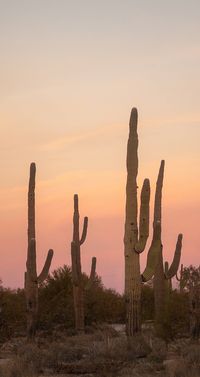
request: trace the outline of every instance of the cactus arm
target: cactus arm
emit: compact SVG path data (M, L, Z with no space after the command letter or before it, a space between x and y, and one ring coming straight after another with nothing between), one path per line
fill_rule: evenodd
M179 279L178 274L178 270L176 274L176 279L180 282L183 278L183 264L181 264L180 277Z
M53 251L51 248L48 252L46 260L43 268L39 276L38 277L38 282L39 284L43 283L46 279L48 275L51 263L53 256Z
M146 267L142 275L142 281L145 282L149 281L153 276L154 275L157 262L159 253L160 252L162 247L160 234L161 230L161 227L160 222L157 222L157 224L155 224L153 232L153 237L151 245L148 252L147 258L147 262Z
M93 257L92 260L91 269L90 276L86 285L85 286L85 290L88 291L89 291L93 284L95 279L96 267L96 257Z
M126 162L127 168L126 198L126 208L125 231L124 239L125 249L125 256L130 256L130 252L134 251L134 247L138 240L138 235L137 214L138 210L137 201L137 185L138 163L138 145L137 122L138 116L136 108L132 108L129 125L129 135L127 147L127 158Z
M91 270L90 275L90 279L89 277L90 281L91 281L93 282L95 278L96 268L96 257L93 257L92 259Z
M162 195L162 191L164 175L164 170L165 162L163 159L161 162L157 180L156 184L156 188L154 206L154 224L155 224L159 221L161 224L161 209Z
M182 242L183 235L179 233L176 245L176 247L173 260L171 265L167 273L166 278L169 279L175 276L178 270L181 256Z
M164 175L164 167L165 163L163 159L160 165L156 186L154 205L154 210L153 233L153 237L152 241L147 257L147 264L145 269L142 275L142 279L143 281L147 281L151 279L154 275L157 262L159 253L160 253L162 247L161 236L161 220L162 216L161 212L162 198L162 191Z
M26 265L27 269L27 273L32 281L37 281L36 263L36 242L34 238L30 240L28 247L28 252Z
M83 244L85 240L87 235L88 223L88 217L84 217L83 231L82 234L80 241L80 245L81 245Z
M29 184L28 195L28 243L30 242L32 238L35 238L35 183L36 167L35 163L31 163L30 168Z
M165 261L164 267L165 275L169 274L168 273L169 268L169 264L168 261Z
M149 234L149 212L150 192L150 184L149 179L145 179L143 185L141 193L140 215L139 230L139 239L134 248L137 253L140 253L144 251Z
M74 206L73 223L73 241L77 243L79 243L79 213L78 200L78 196L76 193L74 196Z

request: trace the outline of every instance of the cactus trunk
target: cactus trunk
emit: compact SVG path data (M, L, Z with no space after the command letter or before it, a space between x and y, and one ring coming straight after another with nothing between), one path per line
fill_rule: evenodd
M88 218L85 216L84 221L82 235L80 239L79 222L79 214L78 195L74 195L74 203L73 226L73 240L71 243L71 248L72 270L73 295L74 302L75 322L75 327L78 332L84 332L85 322L84 307L84 303L85 289L88 288L84 286L82 275L81 260L81 254L80 247L84 242L86 238L87 234L88 222ZM89 281L91 285L94 280L95 276L96 262L96 258L93 256L92 261L91 272Z
M163 248L161 245L157 264L155 269L154 280L154 291L155 313L155 328L158 335L164 335L165 330L168 320L168 309L169 295L171 288L171 280L177 272L179 266L181 254L182 242L182 234L179 234L178 237L175 251L173 260L169 269L168 266L168 262L165 263L165 269L164 271L163 258ZM162 245L161 237L162 211L162 192L164 173L164 161L162 161L160 167L159 173L156 186L155 202L154 209L154 223L160 223L160 244Z
M28 245L26 266L25 279L25 285L24 283L26 301L27 321L27 336L29 339L33 339L36 333L38 312L38 284L43 282L46 278L48 274L52 259L53 255L53 250L49 250L41 275L37 276L36 259L36 252L35 229L35 181L36 167L34 162L30 166L30 176L29 180L28 201Z
M139 227L139 232L138 229L138 218L137 185L138 163L138 150L137 117L137 110L133 107L131 114L129 126L129 135L127 149L127 173L126 196L125 232L124 239L125 271L125 291L126 313L126 333L130 340L135 334L141 332L141 294L142 282L150 280L154 273L155 266L157 262L157 254L160 248L159 229L159 224L155 224L153 239L148 254L146 267L142 275L140 272L140 261L139 254L144 251L149 234L149 212L150 190L150 184L148 179L145 178L141 192L140 206Z
M163 331L164 322L165 318L166 300L166 296L165 292L166 290L164 272L163 266L163 262L162 247L159 254L158 261L155 271L155 273L153 282L154 290L154 295L155 315L155 327L157 335L161 335Z

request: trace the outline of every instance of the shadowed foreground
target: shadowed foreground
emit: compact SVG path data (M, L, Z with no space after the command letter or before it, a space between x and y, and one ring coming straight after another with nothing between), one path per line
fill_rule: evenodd
M200 345L192 343L189 338L179 339L170 343L167 348L165 341L153 337L150 328L143 329L143 334L146 342L141 343L141 339L135 337L135 341L131 349L127 349L126 338L119 325L117 330L112 327L107 325L94 328L88 328L88 334L69 336L66 331L55 330L50 334L45 333L40 333L34 344L29 343L23 338L14 338L6 343L1 347L0 360L0 377L39 377L62 376L109 377L113 376L126 377L151 377L155 376L184 377L196 377L200 375Z

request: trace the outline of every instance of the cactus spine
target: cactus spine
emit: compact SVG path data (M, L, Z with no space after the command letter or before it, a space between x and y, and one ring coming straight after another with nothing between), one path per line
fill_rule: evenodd
M36 332L38 309L38 284L42 283L46 278L48 274L51 263L53 255L53 250L49 250L44 266L39 276L37 275L36 260L36 252L35 219L35 181L36 167L35 163L31 163L30 168L30 173L28 195L28 243L27 256L25 278L25 294L26 298L27 318L27 335L29 339L34 338Z
M82 235L80 239L79 220L79 214L78 195L74 194L74 204L73 227L73 239L71 243L71 248L72 270L73 294L74 300L75 322L75 327L78 332L84 332L84 292L86 288L88 289L94 280L95 276L96 266L96 259L94 256L92 259L91 271L88 285L85 288L82 276L81 259L80 247L85 241L87 235L88 223L88 218L84 216L84 221Z
M127 173L126 196L125 230L124 241L125 269L125 290L126 312L126 333L129 338L141 331L141 291L142 281L147 281L151 279L154 274L155 267L157 262L157 255L160 248L160 224L156 222L153 228L153 237L147 258L147 265L142 275L140 273L140 267L139 254L143 252L145 248L149 233L149 211L150 189L150 184L148 179L145 179L143 185L141 193L140 215L139 226L139 232L137 220L138 214L137 191L138 157L138 145L137 122L138 118L137 109L133 108L131 113L129 125L129 135L127 149Z

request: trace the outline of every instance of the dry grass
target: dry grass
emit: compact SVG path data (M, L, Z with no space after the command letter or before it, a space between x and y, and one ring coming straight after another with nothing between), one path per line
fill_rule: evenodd
M177 355L177 359L166 361L166 370L162 361L166 359L166 348L165 343L157 339L153 340L153 350L149 354L149 349L143 341L141 337L135 337L134 341L127 347L126 337L110 333L109 330L98 329L94 334L82 335L78 335L71 337L59 338L58 342L54 341L49 342L48 338L42 339L36 344L20 343L9 365L0 367L0 377L37 377L42 375L46 376L47 370L52 377L63 372L65 377L69 375L79 376L83 375L92 377L152 377L156 375L162 377L200 377L200 345L194 344L186 344Z

